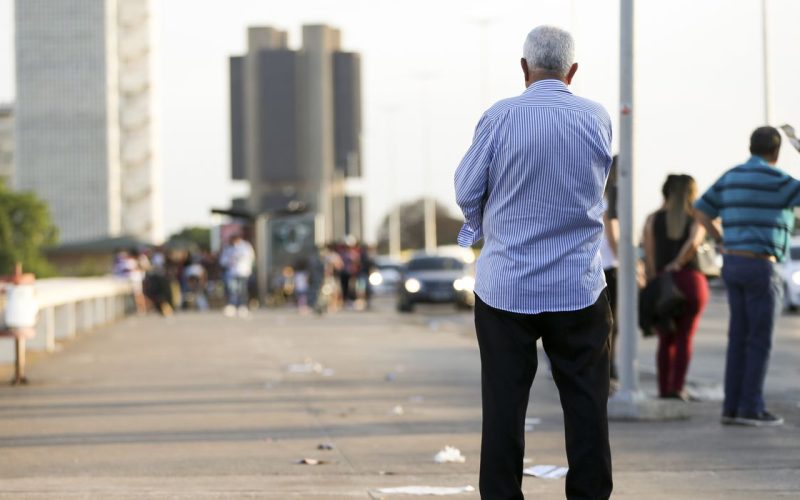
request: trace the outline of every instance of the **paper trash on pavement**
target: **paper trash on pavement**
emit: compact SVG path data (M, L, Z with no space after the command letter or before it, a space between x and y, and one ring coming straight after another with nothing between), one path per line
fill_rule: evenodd
M390 414L399 416L404 414L405 412L402 406L398 405L396 406L390 410Z
M437 463L464 463L466 459L464 457L459 449L449 446L445 446L445 448L440 451L435 455L434 460Z
M290 373L322 373L325 369L322 364L319 363L310 358L306 358L303 363L294 363L290 364L286 367L286 371Z
M464 493L470 493L475 491L474 487L467 485L469 486L457 487L442 487L420 486L393 487L391 488L381 488L375 491L382 494L424 495L431 496L437 496L456 495Z
M332 463L332 462L324 460L320 460L312 458L305 458L300 460L296 463L300 465L321 465L328 464Z
M565 477L568 471L568 467L561 467L553 465L536 465L523 470L524 475L548 479L559 479Z

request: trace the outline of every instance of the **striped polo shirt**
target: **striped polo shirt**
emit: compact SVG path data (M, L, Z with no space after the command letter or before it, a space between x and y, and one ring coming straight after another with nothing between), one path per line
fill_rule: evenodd
M519 96L500 101L489 109L479 121L472 144L455 173L456 200L464 214L465 222L458 239L460 245L469 246L483 238L484 246L477 262L475 293L487 304L497 309L526 314L577 310L593 305L606 285L599 250L603 235L604 189L611 161L611 122L607 112L599 104L573 95L562 81L549 79L533 83Z
M726 249L747 251L775 256L779 261L783 261L787 251L795 222L792 208L800 205L800 181L772 166L758 156L752 156L747 162L728 171L715 182L696 203L695 207L713 219L720 217L724 232L723 244Z

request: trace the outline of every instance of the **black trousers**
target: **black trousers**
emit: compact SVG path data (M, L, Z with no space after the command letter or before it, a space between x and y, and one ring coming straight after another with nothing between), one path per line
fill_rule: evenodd
M480 474L480 491L482 500L516 500L524 498L521 489L525 439L524 425L531 387L537 368L536 342L540 337L550 361L554 380L557 385L564 414L566 445L569 470L566 480L566 495L568 499L608 499L612 490L612 472L607 419L607 403L609 388L609 335L613 321L605 291L594 305L581 310L566 312L547 312L533 315L512 313L489 306L476 296L475 321L482 366L482 395L483 417Z

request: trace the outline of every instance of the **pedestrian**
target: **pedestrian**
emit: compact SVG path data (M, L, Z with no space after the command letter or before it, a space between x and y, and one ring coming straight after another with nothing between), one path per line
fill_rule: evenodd
M229 317L235 316L237 311L242 318L249 315L248 302L248 282L252 274L255 257L255 253L251 244L242 238L238 233L231 237L230 244L224 249L220 258L220 264L225 268L228 292L228 303L224 310L224 314Z
M207 285L207 273L202 263L202 259L201 255L193 254L189 253L188 262L183 271L183 276L185 284L184 303L183 305L184 309L194 308L201 311L206 311L209 307L206 293Z
M707 280L700 271L697 259L697 249L705 238L706 232L694 217L694 202L697 196L696 182L690 175L671 176L665 183L665 202L663 207L649 216L645 224L644 241L646 274L648 282L665 273L671 273L675 285L686 298L682 311L673 321L674 329L662 327L657 328L659 341L656 357L660 397L689 401L689 397L684 388L685 381L691 357L693 337L699 324L700 317L708 301L709 293Z
M524 425L530 390L537 367L536 341L541 338L559 391L564 413L568 466L566 494L569 499L608 499L613 487L606 407L610 380L609 339L612 321L599 250L603 236L604 189L611 164L611 120L601 105L573 95L568 87L577 71L572 35L558 28L540 25L526 36L521 63L526 89L521 95L497 102L479 120L472 144L455 173L456 200L466 219L457 241L465 247L484 239L484 247L477 262L475 320L481 358L483 422L479 484L482 499L498 500L523 499L521 489L525 442Z
M358 309L364 309L368 310L371 308L372 290L372 286L369 280L369 277L375 265L371 250L368 245L361 243L357 249L359 258L358 263L357 291L358 300L360 305Z
M785 258L795 221L792 208L800 205L800 181L776 168L782 137L774 127L765 126L755 129L750 138L750 157L746 162L727 171L704 194L696 203L697 217L723 251L722 277L726 285L730 314L725 374L725 395L720 423L754 426L775 426L783 424L783 418L766 410L763 393L774 329L782 308L784 291L778 265Z
M138 250L132 248L130 251L120 250L116 252L113 265L113 274L117 277L121 278L129 282L131 287L137 314L144 315L147 310L147 306L143 283L145 275L145 271L141 268L142 262L140 258Z
M309 259L306 257L302 257L295 262L294 273L294 296L298 309L301 314L308 314L310 310L309 305L309 289L310 285L309 270Z
M152 255L150 269L147 271L145 281L145 293L147 297L154 306L156 310L162 314L162 316L168 317L173 314L172 293L172 288L169 280L166 275L167 269L167 259L161 249L155 249Z
M609 302L611 308L613 320L610 349L610 368L611 392L615 392L618 386L619 375L616 360L616 347L618 334L617 317L617 297L618 255L619 223L617 211L617 189L616 182L617 156L615 155L612 161L604 196L607 207L603 217L604 227L603 237L600 248L600 254L606 283Z

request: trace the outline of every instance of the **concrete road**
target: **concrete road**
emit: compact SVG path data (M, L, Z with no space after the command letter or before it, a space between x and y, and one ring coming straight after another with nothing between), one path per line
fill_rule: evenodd
M284 499L411 498L378 493L378 488L416 485L477 487L480 426L479 358L468 314L457 314L448 308L421 308L417 315L399 316L385 303L372 313L347 312L322 318L300 316L292 311L260 311L249 319L227 319L216 313L186 314L167 320L156 317L134 318L66 344L61 352L38 360L28 368L32 384L23 388L0 387L0 499L151 498L247 498ZM613 423L611 430L615 472L615 499L761 499L800 498L800 317L787 317L776 339L768 392L772 408L786 417L787 425L769 430L719 426L719 402L692 403L690 420L654 423ZM566 465L560 409L554 387L543 364L533 390L529 416L542 420L527 436L528 464ZM717 297L710 306L696 340L696 356L691 371L698 387L714 387L721 378L724 349L725 303ZM563 499L564 480L524 479L526 498ZM461 449L466 463L435 464L432 456L447 444ZM653 341L642 342L642 364L652 366ZM298 465L304 457L325 461L320 465ZM652 375L642 376L644 390L652 390ZM318 450L321 443L333 444L333 450ZM478 493L465 493L456 498L478 498Z

